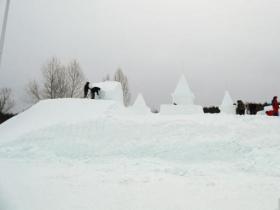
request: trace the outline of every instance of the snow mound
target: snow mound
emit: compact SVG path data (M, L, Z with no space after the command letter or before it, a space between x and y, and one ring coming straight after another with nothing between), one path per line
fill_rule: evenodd
M184 75L182 75L173 94L172 93L173 103L174 103L178 105L193 105L195 97L189 86L187 81Z
M59 124L66 124L77 123L98 118L103 115L120 112L123 108L120 104L114 101L106 100L78 99L50 99L41 101L34 105L30 108L22 113L12 118L4 123L0 127L0 144L7 141L21 137L30 132L50 126L55 126Z
M221 210L268 210L275 209L279 198L280 156L280 119L263 116L211 115L140 115L126 114L128 110L114 100L61 99L42 101L0 126L0 209L7 210L90 210L94 209L103 210L111 209L120 210L140 210L144 209L179 210L191 209L202 210L210 209ZM136 104L143 104L140 99ZM175 106L178 111L182 106Z
M151 113L151 112L150 108L146 105L146 103L142 94L139 94L136 99L133 105L130 109L135 113L140 114L146 114Z
M104 81L106 82L94 83L89 86L93 87L97 87L101 88L100 94L100 98L104 100L113 100L118 102L122 104L123 104L123 93L121 83L114 81Z
M220 107L221 113L232 114L236 113L235 112L235 106L233 105L234 103L231 96L230 95L228 91L225 91L225 93L222 103Z

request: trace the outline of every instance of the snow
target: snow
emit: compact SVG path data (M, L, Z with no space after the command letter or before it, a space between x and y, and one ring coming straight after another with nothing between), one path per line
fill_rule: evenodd
M234 103L231 96L230 95L228 91L225 91L225 93L222 103L220 107L221 113L232 114L236 113L235 112L235 108Z
M160 114L167 115L182 115L199 114L203 114L203 110L202 106L196 105L180 105L164 104L160 106Z
M173 104L182 105L193 105L195 97L189 86L187 81L184 75L182 75L173 94L172 95L173 100Z
M132 111L136 114L150 114L151 112L150 108L146 105L146 103L142 94L138 94L138 95L132 107L131 108Z
M135 114L115 101L80 99L45 100L0 126L0 210L66 210L89 209L140 210L144 209L161 210L183 210L187 209L204 210L276 210L280 192L280 141L280 119L264 116L211 115L206 114L186 115L143 115Z
M269 111L273 110L273 107L271 106L265 106L264 109L264 111Z
M113 100L118 102L122 104L123 104L123 93L121 83L114 81L103 81L105 82L95 83L90 83L90 87L97 87L101 88L100 94L100 98L104 100Z
M270 111L274 109L273 108L272 106L265 106L263 111L261 111L257 112L257 115L266 115L266 111Z
M25 135L25 134L51 126L55 126L61 124L69 124L83 122L89 120L98 118L102 115L106 113L116 112L121 111L123 107L115 101L105 100L79 99L58 99L54 100L43 100L34 105L30 108L24 112L14 117L0 126L0 144L6 141L15 139Z

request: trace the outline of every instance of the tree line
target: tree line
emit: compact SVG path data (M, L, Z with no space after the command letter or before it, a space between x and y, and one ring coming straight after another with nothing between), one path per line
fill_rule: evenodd
M53 56L42 68L42 82L35 81L37 80L30 81L27 87L27 94L33 103L43 99L68 98L79 98L83 97L83 88L87 80L86 80L83 72L81 67L77 60L72 60L66 65L61 64L60 60L54 57ZM122 86L124 101L124 105L128 106L130 102L131 96L127 77L120 68L118 69L113 76L112 80L120 82ZM102 81L110 80L110 75L107 75Z

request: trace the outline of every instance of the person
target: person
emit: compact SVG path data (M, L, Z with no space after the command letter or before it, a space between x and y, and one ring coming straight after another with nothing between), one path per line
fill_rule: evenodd
M276 97L275 95L272 101L273 112L274 116L279 116L279 104L277 99L277 95Z
M272 116L279 116L279 104L277 98L277 96L274 96L272 102L272 106L273 110L269 111L266 112L267 115Z
M236 114L241 115L245 115L245 105L242 100L238 100L237 103Z
M99 97L99 93L101 89L98 87L94 87L90 89L91 91L91 99L95 99L95 94L96 92Z
M257 104L253 103L249 103L248 106L250 114L251 115L256 115L257 113Z
M90 88L89 85L91 84L88 82L87 81L84 87L84 98L87 98L88 92Z

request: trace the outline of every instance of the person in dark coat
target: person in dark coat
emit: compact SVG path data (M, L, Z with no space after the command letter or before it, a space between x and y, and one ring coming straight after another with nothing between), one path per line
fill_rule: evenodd
M268 111L265 113L269 116L279 116L279 104L277 98L277 96L274 96L272 101L272 105L273 109L274 110Z
M254 103L249 103L248 106L250 114L251 115L256 115L257 113L257 105Z
M89 85L91 83L87 82L86 83L84 87L84 98L87 98L88 92L90 88Z
M101 89L98 87L94 87L90 89L91 91L91 99L95 99L95 92L99 97L99 93Z
M237 103L236 114L240 115L244 115L245 113L245 105L242 100L238 100Z

